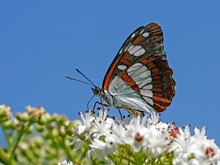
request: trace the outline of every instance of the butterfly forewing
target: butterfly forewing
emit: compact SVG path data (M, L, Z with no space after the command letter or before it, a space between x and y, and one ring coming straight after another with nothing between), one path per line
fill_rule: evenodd
M103 89L108 92L110 83L117 77L119 77L134 90L131 91L138 94L148 105L152 106L154 110L160 112L166 109L167 106L169 106L175 93L174 89L175 83L174 79L172 77L173 73L167 62L163 44L163 34L161 29L159 25L155 23L151 23L146 26L143 26L134 31L126 40L119 51L109 68L104 79L103 84ZM129 93L126 94L129 95Z

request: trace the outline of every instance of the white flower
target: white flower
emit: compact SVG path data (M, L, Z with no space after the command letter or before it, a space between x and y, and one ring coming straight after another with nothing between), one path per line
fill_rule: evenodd
M107 114L108 110L106 110L105 109L104 114L102 110L99 110L99 116L94 118L94 124L91 130L90 129L90 134L92 134L94 139L94 137L100 138L98 137L105 135L109 135L109 134L111 131L111 129L115 123L115 121L111 118L107 117Z
M183 156L176 157L173 161L173 165L201 165L198 160L194 159L188 159L186 155L181 155Z
M108 110L102 111L104 110L99 110L99 112L98 116L93 113L93 111L88 111L85 113L85 117L80 113L81 118L83 122L82 121L82 125L78 126L78 128L76 134L80 135L84 135L85 139L90 141L91 144L89 144L89 149L87 153L87 158L97 158L97 157L100 159L108 162L108 158L107 155L112 153L115 149L115 138L112 137L112 132L111 128L114 126L115 122L112 118L107 117ZM75 145L75 149L79 149L82 145L84 141L77 139L79 138L75 138L73 142Z
M103 137L103 139L97 139L97 138L92 141L92 144L90 144L90 148L92 148L90 150L96 153L98 152L101 154L96 154L95 157L105 156L109 154L112 154L114 152L115 148L116 144L115 146L115 142L114 138L113 138L110 136L105 136L107 137Z
M152 112L151 115L151 117L149 117L145 118L147 119L147 124L149 125L153 125L151 124L156 125L160 122L160 114L156 112ZM143 120L145 120L144 118Z
M181 154L183 153L187 155L190 155L193 151L194 150L192 144L190 140L191 136L189 128L189 126L185 126L185 129L183 130L180 128L178 129L179 133L177 134L175 140L174 138L174 142L169 150L174 151L174 154L179 155L177 154Z
M79 114L81 118L82 122L82 125L79 125L77 129L77 134L79 134L79 135L90 129L92 127L93 119L94 121L93 111L89 110L91 111L87 111L85 114L85 118L81 112Z
M139 152L142 147L142 146L146 146L146 144L143 144L147 141L143 138L145 138L148 130L147 129L144 125L146 123L142 122L141 124L141 120L139 116L138 118L136 118L132 119L130 123L126 125L125 125L122 123L118 124L120 125L115 125L113 128L113 133L116 135L117 139L116 141L120 144L127 144L131 146L135 152ZM143 118L146 119L146 117Z
M82 124L78 126L76 133L79 135L84 135L85 137L85 139L94 138L94 137L104 135L109 133L111 128L113 124L114 126L114 120L111 118L107 118L108 109L103 112L103 110L100 110L99 112L99 116L95 116L94 112L90 110L85 113L85 118L82 113L79 113L82 121Z
M148 130L148 134L145 136L149 137L147 138L148 142L147 149L148 147L148 154L152 157L157 157L163 153L164 151L168 149L168 145L172 142L171 141L169 137L170 136L169 129L164 127L169 127L163 124L158 125L154 125L150 126ZM162 127L160 127L161 125Z
M213 140L209 140L205 134L206 130L203 127L201 131L197 128L194 129L195 135L191 135L190 132L189 126L186 126L183 130L179 128L179 132L173 142L171 149L174 153L174 157L173 164L176 165L184 164L195 165L199 164L200 165L215 164L220 163L219 160L220 154L219 149L216 145Z
M143 119L139 118L141 117L133 118L130 123L126 125L122 124L116 125L113 128L113 132L116 136L119 139L115 140L120 144L127 144L131 146L135 152L139 152L142 149L147 150L149 155L153 157L157 157L166 150L170 142L169 138L170 134L169 131L169 127L167 124L159 122L159 115L157 114L153 114L150 119L147 115Z
M95 159L97 159L107 165L113 165L114 163L109 159L107 155L108 155L112 154L115 150L116 145L115 140L116 139L111 136L113 134L109 134L108 136L99 137L99 140L98 138L94 138L94 139L90 145L90 149L88 150L87 155L88 160ZM90 164L92 164L91 161Z

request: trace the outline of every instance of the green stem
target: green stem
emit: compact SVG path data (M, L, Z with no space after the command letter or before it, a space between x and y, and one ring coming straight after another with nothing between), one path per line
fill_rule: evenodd
M23 125L22 124L22 128L20 132L18 132L18 135L15 139L14 144L9 146L10 147L11 146L13 147L9 149L9 153L10 157L9 155L10 164L12 160L13 161L14 154L16 149L17 148L19 143L22 136L23 135L24 135L26 131L29 127L31 124L30 122L26 127Z
M3 131L4 136L7 141L7 146L11 145L10 144L10 140L9 142L10 136L6 133L6 129L3 129L5 128L1 126L1 127Z
M155 161L156 159L155 158L151 158L151 165L155 165Z

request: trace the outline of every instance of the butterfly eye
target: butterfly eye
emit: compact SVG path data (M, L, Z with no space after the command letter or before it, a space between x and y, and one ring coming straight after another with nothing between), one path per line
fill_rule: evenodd
M97 87L93 88L92 89L92 90L94 94L95 95L99 95L101 91L101 89Z

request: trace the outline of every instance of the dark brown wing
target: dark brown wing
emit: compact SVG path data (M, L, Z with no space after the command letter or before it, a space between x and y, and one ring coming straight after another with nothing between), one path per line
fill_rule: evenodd
M161 28L158 24L154 23L150 23L135 30L126 40L117 54L115 58L109 68L105 76L103 83L103 89L108 91L110 82L117 76L121 78L124 81L136 92L150 105L157 111L160 112L165 110L167 106L169 106L175 94L174 88L175 82L172 76L173 73L167 62L163 44L163 34Z

